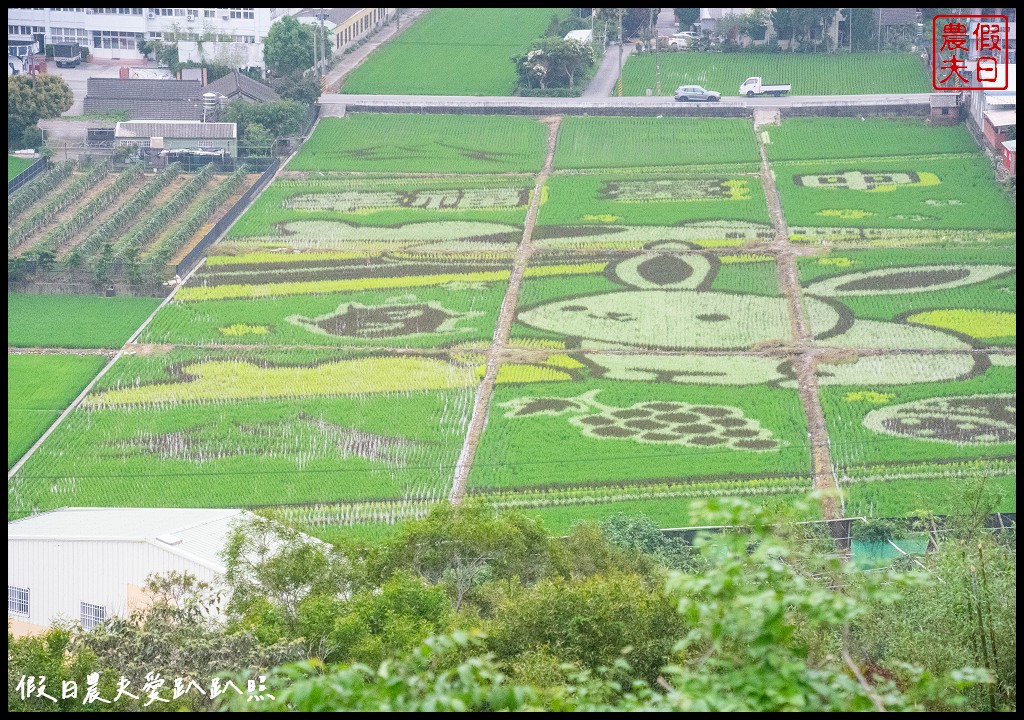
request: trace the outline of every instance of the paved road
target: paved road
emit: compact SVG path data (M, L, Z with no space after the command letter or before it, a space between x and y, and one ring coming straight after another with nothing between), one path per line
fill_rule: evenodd
M586 98L606 98L613 94L619 75L619 47L617 43L607 47L600 67L589 85L581 97ZM623 66L635 49L635 44L624 44L621 61Z
M376 95L355 95L325 94L318 99L322 106L335 105L360 106L360 109L388 109L431 108L436 112L444 108L464 108L477 109L482 112L495 111L505 108L523 111L535 111L540 114L561 108L575 108L583 112L592 108L665 108L688 107L704 109L714 115L716 107L733 114L746 109L838 107L876 107L929 106L929 93L915 94L888 94L866 95L758 97L723 97L720 103L676 103L672 97L652 97L554 98Z

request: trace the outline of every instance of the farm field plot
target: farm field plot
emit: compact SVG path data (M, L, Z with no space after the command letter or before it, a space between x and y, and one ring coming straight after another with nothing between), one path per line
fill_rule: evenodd
M955 515L963 510L962 499L965 488L977 483L1001 499L993 510L997 512L1016 512L1016 474L1006 475L972 474L970 467L964 468L956 466L955 469L937 467L930 478L882 480L871 482L852 482L843 486L848 514L854 516L866 516L870 513L882 517L914 517L924 508L940 515ZM947 477L941 476L944 469Z
M543 35L553 16L563 19L568 16L568 10L559 8L518 8L514 9L477 7L473 8L435 8L391 41L377 50L345 80L342 92L358 94L489 95L510 95L515 87L517 76L510 57L528 49L531 42Z
M50 355L8 355L8 467L13 466L102 368L107 360L104 356Z
M596 117L566 117L560 126L554 159L554 169L629 168L648 169L655 166L713 166L733 164L742 165L742 169L756 172L759 156L751 124L744 119L654 117L630 118Z
M460 450L477 383L476 360L464 361L447 356L389 356L294 350L262 353L177 349L166 355L124 357L9 484L9 509L14 513L69 505L168 506L223 506L389 497L440 500L448 495L454 463Z
M870 160L855 159L822 161L804 164L772 163L784 211L792 234L807 235L802 226L826 226L830 227L1015 231L1016 225L1015 208L993 177L991 164L980 155L954 158Z
M1007 346L1016 346L1015 252L985 247L956 250L870 250L801 258L799 264L804 297L825 301L836 313L824 311L819 304L809 315L818 344L857 348L930 349Z
M702 492L700 483L707 482L720 491L722 481L733 493L743 479L765 478L750 483L763 491L809 489L809 456L805 421L797 391L767 384L765 375L778 375L782 360L745 356L702 358L693 356L581 354L548 357L548 363L560 367L565 378L521 387L511 383L496 388L488 421L469 481L474 493L485 488L568 487L610 483L630 486L642 500L649 483L669 483L681 494ZM677 487L674 481L685 481L685 487Z
M35 161L8 155L8 177L9 181L13 179L31 165Z
M963 125L945 126L929 126L919 119L841 118L787 118L781 125L763 127L761 131L769 161L805 161L809 160L871 157L882 158L915 155L977 154L978 146Z
M839 473L867 473L884 479L888 473L898 474L910 463L1015 458L1016 438L1015 389L1015 356L974 354L908 354L864 357L852 363L819 365L822 404L831 440L833 459Z
M540 255L529 266L512 333L513 340L542 340L545 347L680 350L748 350L763 343L790 341L791 328L785 301L779 294L774 258L762 255L716 255L708 253L653 252L572 259ZM718 374L721 358L692 356L672 360L662 371L688 373L687 362L701 368L699 374ZM754 358L765 362L764 372L774 378L775 359Z
M310 253L311 261L301 262L302 254L289 256L287 262L273 262L274 255L259 262L203 266L177 300L160 313L145 334L144 342L196 344L344 345L361 346L432 347L490 341L507 286L512 261L499 256L384 254L320 260L321 253ZM204 291L215 292L220 289L230 296L222 299L201 299ZM304 290L303 294L291 294L296 287Z
M229 238L269 237L285 234L300 233L304 223L317 221L325 228L329 222L396 227L406 223L427 222L485 222L523 225L535 183L532 177L483 176L468 178L429 178L375 177L370 179L347 176L323 176L318 174L300 178L289 172L288 179L279 179L272 183L231 229Z
M711 171L701 174L665 174L637 176L619 175L562 175L552 177L545 186L544 202L541 207L539 221L543 225L649 225L680 226L686 223L724 221L769 225L769 218L765 198L759 178L753 175L744 175L722 171Z
M29 281L92 283L98 288L105 287L112 281L156 285L175 274L171 264L179 261L228 210L257 177L242 166L229 175L217 175L212 164L193 174L184 174L177 162L153 175L146 174L141 164L135 163L113 175L103 163L75 172L74 163L61 163L13 195L9 204L9 279L19 282Z
M928 93L931 89L927 68L916 55L909 53L791 54L677 52L660 54L661 86L667 96L679 85L696 84L719 92L724 96L737 95L740 84L749 76L762 76L766 84L787 83L792 85L791 95L839 95L893 93ZM630 55L623 70L623 92L627 95L645 95L646 89L655 87L655 58L652 54Z
M314 133L288 165L288 171L336 171L434 173L481 173L538 172L544 163L549 127L534 117L522 117L392 114L356 114L342 118L325 118L320 120Z
M71 295L40 295L8 292L8 345L18 347L111 348L120 348L159 305L161 300L152 298L118 297L114 298Z

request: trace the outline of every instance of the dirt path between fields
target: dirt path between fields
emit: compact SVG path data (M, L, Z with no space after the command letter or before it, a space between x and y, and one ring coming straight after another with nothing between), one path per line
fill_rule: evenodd
M755 132L761 159L761 178L775 234L773 245L776 251L777 270L780 289L788 301L793 335L793 365L805 414L807 419L812 460L812 475L815 489L828 492L822 499L824 520L828 521L843 518L841 491L834 473L829 442L816 375L817 360L812 333L803 306L795 251L789 240L789 233L775 181L760 134Z
M8 346L8 355L96 355L111 356L117 353L119 349L105 348L60 348L34 347L28 348L24 347Z
M449 500L454 504L460 503L466 492L467 483L478 443L484 429L498 371L510 337L511 327L517 306L526 268L533 251L532 237L538 214L543 187L551 173L556 142L561 116L543 118L549 127L548 147L544 166L536 179L533 193L524 226L523 237L516 254L506 294L503 301L492 343L487 358L485 375L478 388L472 415L463 448L457 462Z

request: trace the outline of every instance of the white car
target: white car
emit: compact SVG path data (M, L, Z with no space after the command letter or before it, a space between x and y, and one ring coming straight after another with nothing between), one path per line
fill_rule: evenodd
M691 31L686 31L673 34L669 40L669 47L687 47L699 38L699 34Z

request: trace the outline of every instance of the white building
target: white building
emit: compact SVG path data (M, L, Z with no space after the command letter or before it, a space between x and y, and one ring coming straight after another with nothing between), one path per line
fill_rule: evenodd
M8 12L8 40L31 40L34 33L44 33L46 43L75 42L88 48L94 58L112 60L139 60L143 58L137 47L138 40L180 41L179 56L182 62L199 58L197 46L201 44L203 56L212 61L237 60L238 67L263 66L263 42L272 23L287 15L295 13L299 8L92 8L10 8Z
M198 580L214 583L226 570L219 556L233 523L250 515L238 509L212 509L65 508L8 523L8 613L10 630L16 637L43 631L57 619L79 620L86 629L113 615L125 615L150 601L144 587L149 574L174 571L193 574Z

